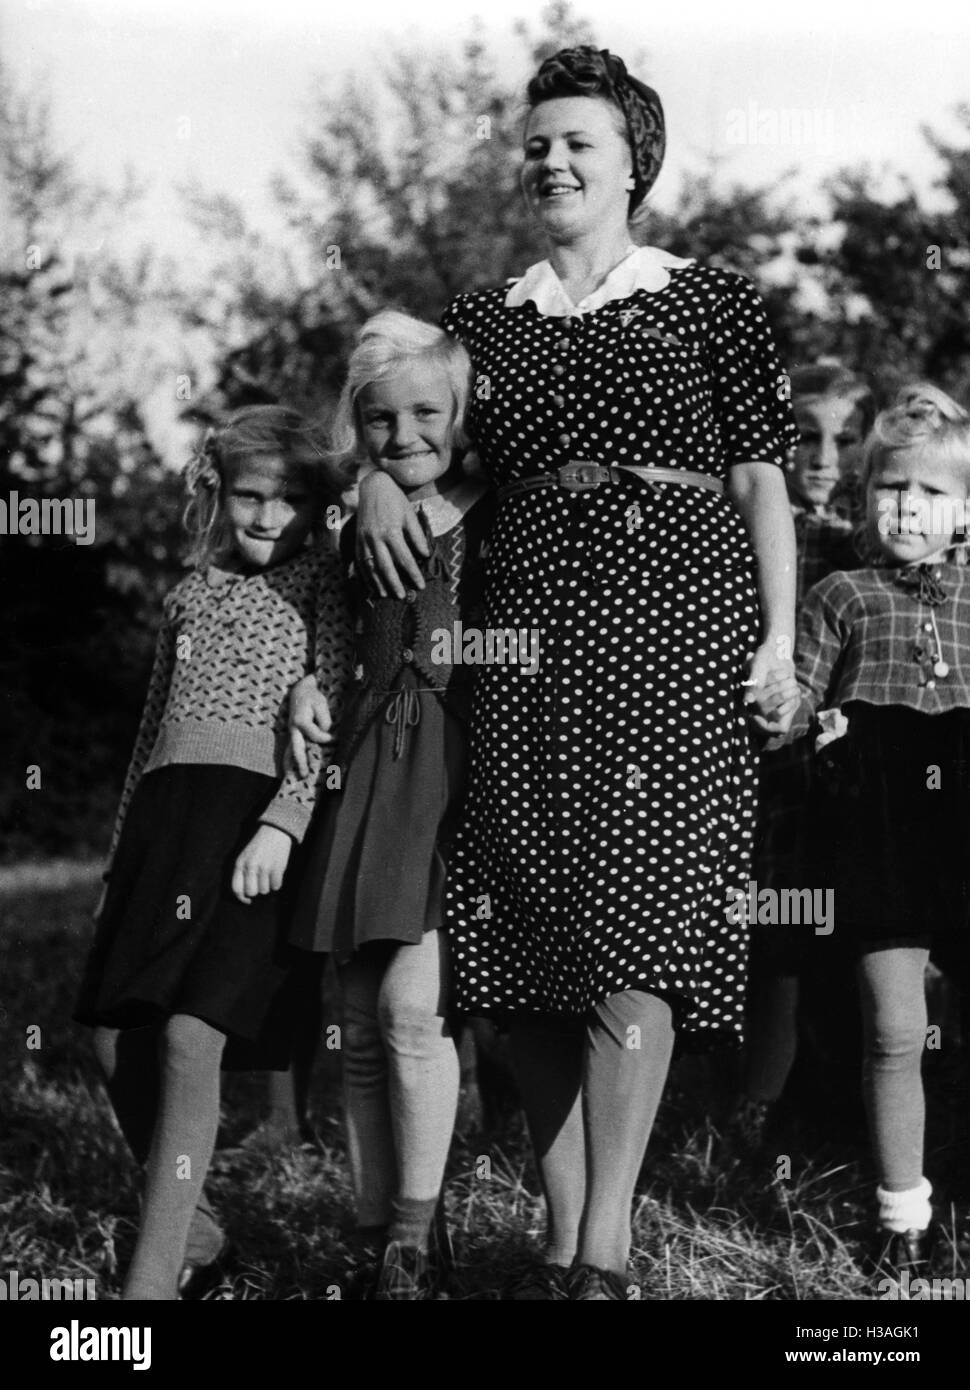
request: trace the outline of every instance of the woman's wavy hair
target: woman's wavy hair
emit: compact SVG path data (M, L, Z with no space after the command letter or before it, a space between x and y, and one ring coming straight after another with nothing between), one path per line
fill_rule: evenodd
M352 476L366 454L358 411L358 398L366 386L398 375L416 361L437 366L450 384L454 406L452 443L460 450L468 447L468 439L463 425L471 390L472 365L467 352L460 342L439 328L398 310L384 309L364 322L349 360L346 380L338 402L331 430L331 457L341 471Z
M860 481L865 496L874 475L892 452L915 447L937 459L953 465L962 473L966 495L970 498L970 415L958 402L930 382L918 382L900 388L892 404L877 415L863 447ZM873 554L877 546L868 521L863 519L857 540L859 547ZM967 547L967 537L959 532L954 539L954 546Z
M225 517L225 488L235 466L266 455L282 458L290 472L308 484L316 498L318 517L327 502L337 502L346 483L328 457L321 429L293 408L280 405L254 405L238 410L205 431L184 472L187 499L182 520L189 537L188 563L199 568L226 558L231 544Z

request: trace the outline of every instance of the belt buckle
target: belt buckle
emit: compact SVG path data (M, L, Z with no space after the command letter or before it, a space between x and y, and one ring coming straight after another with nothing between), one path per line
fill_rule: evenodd
M594 490L603 482L612 480L614 475L612 469L584 460L574 460L557 470L558 484L565 489L573 492Z

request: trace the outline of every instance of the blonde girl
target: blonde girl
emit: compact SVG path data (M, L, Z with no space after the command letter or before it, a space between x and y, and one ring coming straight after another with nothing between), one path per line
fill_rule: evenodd
M822 828L814 881L834 889L835 933L855 945L864 1034L863 1089L878 1178L878 1262L883 1268L924 1272L932 1240L931 1186L923 1172L924 1106L921 1067L927 1022L923 976L933 940L970 929L970 878L965 869L970 830L970 572L962 562L965 518L970 483L970 416L937 387L922 383L902 390L893 407L878 416L864 448L861 479L866 503L865 532L874 563L853 572L835 572L811 589L802 608L795 664L803 703L788 738L817 727L821 783L816 818Z
M336 957L344 1004L343 1056L349 1155L355 1196L361 1261L352 1292L382 1300L425 1300L435 1296L443 1271L443 1251L432 1230L455 1120L460 1066L448 1015L449 949L443 926L445 871L465 787L467 735L473 669L445 650L438 637L480 624L483 541L493 515L484 484L466 476L461 465L461 422L468 396L470 365L464 349L438 328L389 310L365 323L352 357L335 427L336 444L371 469L388 474L404 491L430 551L423 568L424 587L397 598L384 594L368 572L358 574L354 561L355 524L347 526L341 542L357 595L359 676L338 735L338 752L346 773L341 798L314 818L292 940Z

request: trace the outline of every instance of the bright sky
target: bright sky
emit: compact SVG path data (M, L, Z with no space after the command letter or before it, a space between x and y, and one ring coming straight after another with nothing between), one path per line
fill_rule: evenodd
M51 92L56 128L83 168L114 182L128 163L151 185L138 228L162 251L192 255L175 183L193 175L214 191L232 192L266 230L278 226L267 184L275 171L296 172L316 93L339 90L348 73L375 77L388 50L400 45L455 51L481 13L486 39L513 75L523 70L523 45L513 34L514 21L524 18L535 32L544 6L537 0L321 0L5 0L0 23L0 50L16 85ZM661 90L670 129L668 161L653 197L669 205L683 172L713 153L731 156L727 172L745 182L775 181L784 169L797 165L803 197L837 167L865 160L906 173L926 190L936 166L918 132L922 123L952 134L954 104L970 100L970 4L938 0L924 6L892 0L818 0L811 5L745 0L706 4L685 0L650 8L641 0L576 0L575 13L594 17L597 37Z
M401 47L457 53L480 14L484 38L512 81L527 80L525 47L513 28L522 19L536 33L545 0L140 0L4 0L0 16L0 55L16 88L50 96L56 135L84 172L116 185L129 165L149 190L126 229L133 246L148 241L162 257L175 257L181 283L198 284L211 280L212 250L190 226L176 185L191 178L240 200L254 225L275 241L286 239L286 229L268 188L274 173L299 178L301 148L312 126L315 97L340 91L349 74L376 84L390 51ZM966 143L951 113L958 102L970 102L970 5L967 1L819 0L805 6L773 0L673 0L649 8L644 0L574 0L575 14L594 18L597 42L624 56L631 71L653 83L663 96L669 131L667 163L651 198L670 208L686 169L701 167L712 153L728 157L723 176L742 183L773 184L793 165L801 205L818 206L817 185L840 167L862 163L908 175L925 195L938 165L919 134L921 124ZM177 423L171 381L179 371L207 374L205 345L197 353L178 326L153 320L116 349L120 367L143 395L156 445L175 463L184 458L184 427ZM78 228L76 250L88 253L91 229ZM152 390L149 360L165 360Z

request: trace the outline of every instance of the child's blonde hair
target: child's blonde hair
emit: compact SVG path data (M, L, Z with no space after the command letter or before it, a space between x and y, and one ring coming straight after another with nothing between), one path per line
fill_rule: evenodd
M363 324L348 364L347 378L339 399L332 426L331 445L333 458L346 464L359 458L363 450L357 406L359 395L366 386L397 375L412 362L428 362L439 367L450 383L454 404L454 445L459 448L467 447L468 442L463 425L471 388L471 361L462 344L437 327L398 310L387 309L377 313Z
M207 429L184 474L188 497L182 519L190 538L188 563L201 568L224 556L230 545L223 504L226 484L232 468L259 456L281 457L289 471L304 479L316 497L321 510L325 500L337 501L345 482L327 456L320 428L293 409L282 405L254 405L237 410L218 425Z
M894 451L917 447L939 459L957 466L962 475L965 493L970 499L970 414L942 390L929 382L918 382L900 388L892 404L877 415L863 447L860 481L864 496L874 475ZM876 560L881 554L872 519L865 515L856 534L857 549ZM956 559L964 562L967 537L962 528L957 528L950 548L959 547Z
M967 480L970 486L970 417L966 410L939 388L928 382L918 382L901 388L891 406L877 415L863 448L861 478L863 486L867 487L873 473L892 451L919 446L948 462L963 466Z

